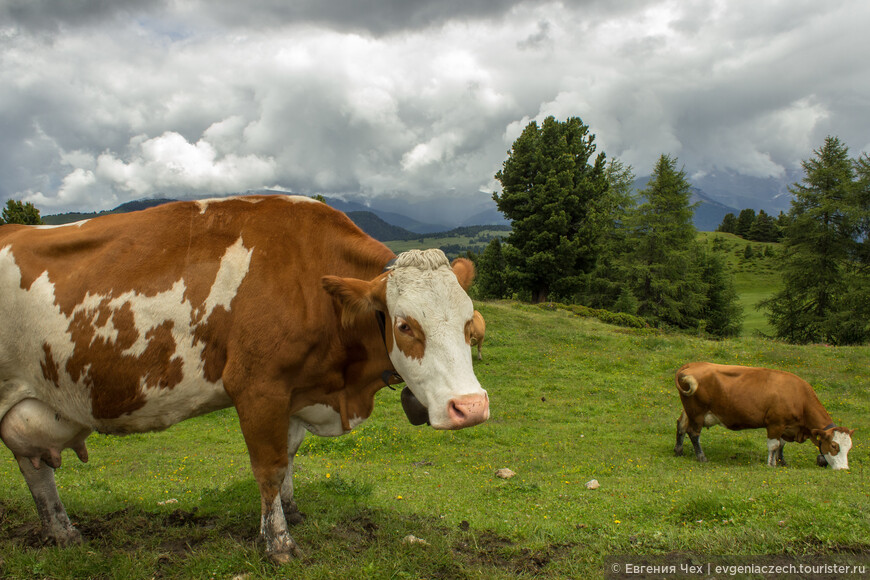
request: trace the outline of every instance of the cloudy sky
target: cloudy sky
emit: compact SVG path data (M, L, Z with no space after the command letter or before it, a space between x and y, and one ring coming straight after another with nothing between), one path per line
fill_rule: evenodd
M561 2L501 0L0 0L0 203L10 198L31 201L43 212L108 209L128 200L159 196L208 196L268 187L306 194L362 193L371 196L486 196L512 142L530 120L580 116L596 135L599 150L632 165L637 175L646 175L662 152L677 156L691 177L724 170L760 177L782 177L812 155L828 134L840 137L854 155L870 150L870 5L866 0L623 0L565 0Z

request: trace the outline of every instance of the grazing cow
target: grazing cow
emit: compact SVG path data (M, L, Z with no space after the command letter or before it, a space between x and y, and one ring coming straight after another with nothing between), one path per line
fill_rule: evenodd
M474 308L466 292L474 271L462 259L452 268L440 250L406 252L398 256L357 228L345 215L307 197L255 196L168 204L135 213L107 216L58 227L2 225L0 234L0 437L13 453L37 505L44 536L62 545L81 541L58 496L54 478L64 448L71 448L86 462L85 438L92 432L123 434L161 430L187 418L235 406L262 501L260 535L268 555L281 564L299 553L288 531L287 520L300 518L293 497L293 459L307 431L322 436L344 435L371 415L375 393L389 382L407 382L407 397L435 429L458 429L479 424L489 418L489 398L474 375L468 344Z
M482 361L481 348L484 341L486 327L484 318L482 316L479 311L475 310L474 309L471 330L470 344L472 347L477 346L477 359Z
M677 422L675 455L682 455L684 434L688 433L698 461L708 461L700 446L699 438L702 428L721 424L731 430L767 428L768 465L774 467L779 463L784 465L783 448L786 441L801 443L808 439L812 440L821 451L816 461L822 467L829 465L834 469L848 469L848 453L852 445L851 435L855 431L836 426L808 383L791 373L763 368L723 365L704 362L688 363L677 371L675 379L684 410Z

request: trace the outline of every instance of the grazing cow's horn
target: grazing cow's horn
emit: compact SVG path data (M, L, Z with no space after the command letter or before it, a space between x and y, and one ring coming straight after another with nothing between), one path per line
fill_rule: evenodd
M408 419L411 424L417 426L425 424L429 424L429 419L428 410L418 400L407 386L401 391L401 403L404 411Z

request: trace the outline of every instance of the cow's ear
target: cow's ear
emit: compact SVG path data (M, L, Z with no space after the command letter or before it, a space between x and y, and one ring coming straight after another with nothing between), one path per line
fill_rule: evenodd
M474 263L465 258L456 258L451 264L454 274L456 275L461 287L467 292L472 284L476 274Z
M351 325L359 317L372 314L376 310L386 312L386 274L371 281L333 276L325 276L321 278L322 287L339 302L342 308L342 325L346 327Z
M824 429L813 429L811 432L812 440L818 445L825 437L827 433Z

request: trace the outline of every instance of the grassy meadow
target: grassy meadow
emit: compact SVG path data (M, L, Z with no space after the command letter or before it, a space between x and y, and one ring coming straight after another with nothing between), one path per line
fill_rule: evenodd
M260 502L233 409L186 421L164 432L119 438L95 435L88 440L91 462L82 465L69 450L56 477L71 519L87 538L83 545L63 549L40 544L36 510L10 453L0 454L0 578L442 578L598 578L606 575L613 560L651 556L671 561L701 561L715 556L771 554L784 561L870 564L870 444L870 347L792 346L754 336L719 342L696 337L616 327L556 310L508 302L477 302L488 323L482 361L474 361L476 373L491 397L491 419L479 427L450 433L409 425L401 410L398 391L381 390L371 419L346 436L332 439L307 437L297 458L296 499L307 520L291 529L305 556L280 568L268 562L257 542ZM710 463L697 464L686 441L686 457L673 456L675 421L681 409L672 378L679 365L694 359L792 370L810 382L837 423L857 430L848 472L817 468L812 443L786 445L787 467L768 469L764 431L708 430L701 439ZM495 477L501 467L517 473L511 480ZM601 484L597 490L584 485L594 478Z

